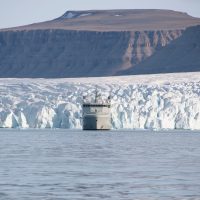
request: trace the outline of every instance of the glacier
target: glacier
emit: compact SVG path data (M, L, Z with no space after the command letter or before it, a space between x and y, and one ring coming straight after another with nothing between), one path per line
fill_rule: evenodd
M103 98L111 94L112 100L111 102L112 106L111 112L113 129L152 129L156 130L167 129L181 129L200 130L200 71L193 73L162 74L154 75L141 75L133 76L81 78L51 79L18 79L4 78L0 79L0 128L53 128L78 129L82 129L82 96L87 95L94 99L94 93L96 86Z

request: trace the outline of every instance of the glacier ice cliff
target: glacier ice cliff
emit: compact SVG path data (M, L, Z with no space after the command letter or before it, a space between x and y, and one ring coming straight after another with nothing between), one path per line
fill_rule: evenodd
M119 129L123 128L130 129L183 129L200 130L200 73L185 73L180 74L148 75L135 76L113 77L96 78L56 79L0 79L0 127L5 128L55 128L78 129L82 129L82 95L89 95L93 98L96 84L103 97L107 97L110 93L112 97L112 125L114 129Z

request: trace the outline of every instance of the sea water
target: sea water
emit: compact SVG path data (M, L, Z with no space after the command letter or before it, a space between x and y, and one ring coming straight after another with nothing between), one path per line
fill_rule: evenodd
M120 200L143 199L147 200L162 199L200 199L200 132L178 131L171 132L167 131L162 132L142 131L80 131L58 130L10 130L0 129L0 200L58 200L107 199Z

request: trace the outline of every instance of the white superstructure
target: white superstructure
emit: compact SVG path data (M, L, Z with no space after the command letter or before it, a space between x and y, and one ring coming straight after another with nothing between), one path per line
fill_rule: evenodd
M86 98L84 98L82 108L83 106L83 130L107 130L111 129L111 116L110 112L111 106L110 98L109 96L107 100L103 100L96 90L95 93L95 98L93 102L88 102Z

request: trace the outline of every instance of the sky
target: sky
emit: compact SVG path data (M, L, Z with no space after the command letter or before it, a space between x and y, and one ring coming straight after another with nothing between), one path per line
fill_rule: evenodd
M58 17L65 13L68 10L82 10L99 9L97 10L104 9L151 9L167 9L179 11L186 12L190 15L200 18L200 0L0 0L0 28L4 28L18 26L38 22L40 22L53 19Z

